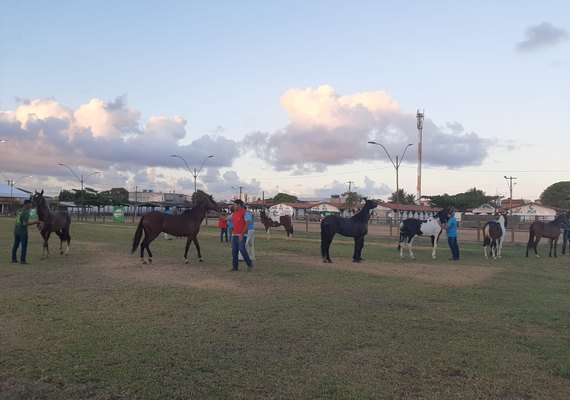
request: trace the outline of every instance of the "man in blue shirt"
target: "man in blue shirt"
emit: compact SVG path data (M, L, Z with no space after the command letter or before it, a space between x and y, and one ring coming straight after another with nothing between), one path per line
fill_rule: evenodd
M448 219L446 223L443 227L446 231L447 234L448 244L451 250L452 256L452 260L459 261L459 249L457 241L458 231L458 227L456 218L454 216L454 211L449 210L447 214Z

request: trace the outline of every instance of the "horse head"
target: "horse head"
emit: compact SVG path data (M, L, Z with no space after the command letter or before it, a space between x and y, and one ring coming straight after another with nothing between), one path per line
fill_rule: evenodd
M448 220L449 218L446 216L450 213L451 213L455 212L451 209L445 208L434 214L434 217L438 218L441 224L445 224Z
M43 188L41 192L34 191L34 193L31 200L37 206L39 206L45 200L43 196L44 191Z
M211 211L220 212L220 210L217 204L214 200L212 195L210 195L210 196L206 198L206 208Z
M366 199L365 201L365 205L363 205L369 209L373 209L377 207L379 203L375 200L370 200Z

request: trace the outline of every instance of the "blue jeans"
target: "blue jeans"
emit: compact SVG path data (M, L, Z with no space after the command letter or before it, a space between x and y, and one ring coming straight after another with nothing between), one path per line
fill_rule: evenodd
M238 270L239 263L238 258L238 253L241 253L248 267L253 267L253 264L246 249L245 244L247 239L247 235L244 235L241 241L239 235L233 235L232 238L232 266L234 270Z
M459 247L457 241L457 237L448 237L448 244L451 250L453 259L456 260L460 259L459 258Z
M14 233L14 242L12 250L12 261L17 261L17 250L21 243L21 253L20 262L26 262L27 249L28 243L28 233Z
M228 242L228 228L221 228L220 237L220 241L223 242L223 239L225 235L225 241Z

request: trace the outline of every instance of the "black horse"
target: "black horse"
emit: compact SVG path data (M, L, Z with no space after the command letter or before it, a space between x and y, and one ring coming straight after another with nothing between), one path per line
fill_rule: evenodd
M362 262L361 254L364 244L364 238L368 231L368 221L370 217L370 210L378 206L377 202L373 200L366 200L365 205L357 214L350 218L345 218L335 215L331 215L324 218L321 223L321 252L324 262L328 263L332 262L329 251L332 240L337 233L344 236L353 237L355 243L354 247L353 262Z

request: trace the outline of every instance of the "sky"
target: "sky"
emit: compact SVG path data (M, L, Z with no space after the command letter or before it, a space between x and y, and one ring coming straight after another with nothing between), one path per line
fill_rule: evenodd
M490 195L509 197L509 177L513 177L513 198L538 199L543 190L558 181L570 181L569 145L570 129L570 1L441 1L233 1L18 1L0 0L0 141L0 178L26 190L44 190L49 195L85 186L101 191L120 186L130 191L150 190L191 194L195 185L218 199L230 199L241 193L251 198L270 198L281 191L305 199L325 199L352 190L369 197L387 199L397 186L409 193L417 194L418 152L417 110L424 112L421 195L457 194L475 187Z

